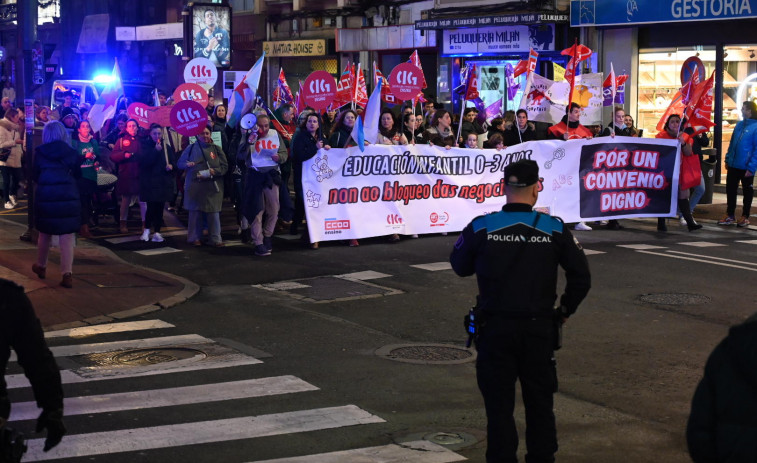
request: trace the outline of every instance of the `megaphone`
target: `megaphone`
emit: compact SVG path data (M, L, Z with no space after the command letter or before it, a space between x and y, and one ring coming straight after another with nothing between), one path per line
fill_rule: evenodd
M257 119L255 115L251 113L249 113L242 117L240 124L243 129L247 130L251 129L256 125Z

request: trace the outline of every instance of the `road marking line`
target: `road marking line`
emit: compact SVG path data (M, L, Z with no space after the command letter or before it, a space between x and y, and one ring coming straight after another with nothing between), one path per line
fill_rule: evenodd
M50 349L55 357L67 357L79 355L84 355L132 349L141 349L190 344L194 344L213 343L214 341L199 335L190 334L192 335L185 335L149 338L100 343L96 343L51 347ZM16 361L15 352L10 356L10 361Z
M466 458L432 442L421 440L387 445L311 455L253 462L257 463L375 463L398 462L429 463L448 463L467 460Z
M175 327L174 325L158 320L144 320L146 321L122 322L105 324L46 332L44 338L51 339L49 338L70 337L74 338L91 336L101 334L114 333L143 330L169 328Z
M302 284L294 281L284 281L282 282L272 283L268 284L252 285L254 287L260 287L258 288L274 291L285 291L293 289L300 289L309 288L312 286Z
M681 245L695 247L717 247L728 246L725 244L715 243L709 242L680 242L677 244Z
M757 266L757 262L752 262L742 261L725 258L716 257L712 256L704 256L702 255L670 250L669 253L672 253L684 255L698 257L703 257L709 259L718 260L730 263Z
M352 273L339 275L335 275L336 278L340 278L350 280L364 281L365 280L378 279L382 278L391 277L392 275L387 274L369 270L369 271L356 272Z
M434 263L411 265L409 266L416 268L429 271L436 271L449 270L452 268L450 262L436 262Z
M660 256L679 259L699 262L733 268L748 270L757 272L757 268L753 268L723 263L714 262L711 260L699 259L688 257L678 256L672 255L668 253L661 253L649 251L640 250L636 252Z
M736 242L740 243L751 244L757 245L757 240L737 240Z
M105 241L112 244L120 244L130 242L139 241L141 236L137 235L132 235L130 236L129 236L113 238L106 239Z
M69 435L65 436L65 445L59 445L45 454L42 450L44 439L33 439L28 441L29 450L23 461L39 461L145 450L228 441L344 427L349 426L386 422L384 420L353 405L344 406L229 419L140 428L85 434Z
M264 362L253 357L238 353L234 355L228 355L222 358L218 357L203 358L195 357L183 360L147 366L118 368L96 367L85 367L74 370L60 370L62 384L73 384L114 379L130 378L213 369L252 365L259 364ZM22 388L31 386L23 373L5 376L8 389Z
M283 376L182 387L87 396L68 398L64 399L65 416L104 413L193 404L260 397L318 390L320 389L294 376ZM10 420L15 421L36 419L40 412L35 401L13 404Z
M169 247L162 247L160 248L135 251L135 253L146 256L150 256L167 254L171 253L182 252L181 250L175 248Z
M601 251L592 250L586 249L584 247L584 254L588 256L589 255L605 254L607 252Z
M639 250L660 249L666 249L666 247L653 245L643 244L631 244L629 245L617 245L617 247L628 248L628 249Z

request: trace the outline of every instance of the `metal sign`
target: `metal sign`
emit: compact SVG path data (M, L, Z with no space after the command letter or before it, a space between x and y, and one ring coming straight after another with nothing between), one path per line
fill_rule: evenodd
M630 0L626 1L614 0L571 0L570 23L572 27L591 26L630 25L651 23L735 19L752 18L757 17L757 0Z

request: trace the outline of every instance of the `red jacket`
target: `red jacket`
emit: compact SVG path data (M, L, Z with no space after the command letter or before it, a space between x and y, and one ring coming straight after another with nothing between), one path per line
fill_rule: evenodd
M564 120L559 123L554 125L547 130L550 136L556 139L563 139L563 135L568 131L570 135L569 139L593 138L593 133L588 129L579 123L575 128L571 127L570 130Z

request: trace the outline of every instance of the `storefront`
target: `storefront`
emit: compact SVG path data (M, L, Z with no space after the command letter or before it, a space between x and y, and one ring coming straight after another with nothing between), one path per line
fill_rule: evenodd
M333 39L310 39L305 40L268 41L263 42L263 50L266 55L267 72L269 89L275 88L280 69L284 69L285 77L290 88L295 93L299 88L299 81L304 81L308 75L317 70L325 70L336 77L339 72L338 59L335 58L334 43Z
M394 67L401 63L406 62L414 51L418 52L424 76L430 87L423 91L428 95L435 95L433 84L437 79L436 34L428 34L414 29L413 25L398 25L392 26L361 28L341 28L337 30L337 41L336 48L342 55L345 62L359 62L363 64L368 88L372 89L374 85L372 77L373 68L367 68L374 62L384 76L388 77Z
M751 43L744 38L754 37L754 19L757 15L757 0L695 2L676 0L637 0L634 8L628 10L626 3L612 0L596 0L589 2L574 0L571 6L571 25L579 27L596 27L602 43L602 59L606 63L613 59L618 49L624 54L630 49L631 86L636 90L630 95L631 105L627 109L635 118L638 127L644 130L644 137L655 137L656 126L676 92L682 85L682 65L688 58L697 57L703 62L705 79L715 72L713 116L714 128L709 135L720 159L715 181L719 182L725 174L723 167L724 153L728 147L734 127L741 117L740 109L742 101L757 98L757 39ZM630 43L623 44L619 37L626 37Z
M508 15L416 21L416 29L438 34L439 45L439 78L437 84L437 101L457 113L461 110L461 96L453 91L461 82L461 69L472 62L478 69L477 82L480 96L486 107L500 103L504 111L518 108L525 84L525 74L516 78L515 83L519 89L511 100L507 98L505 67L509 64L514 67L521 59L527 59L531 48L539 53L536 72L548 78L553 78L553 62L564 67L568 58L560 54L568 42L567 15L553 14L515 14Z

